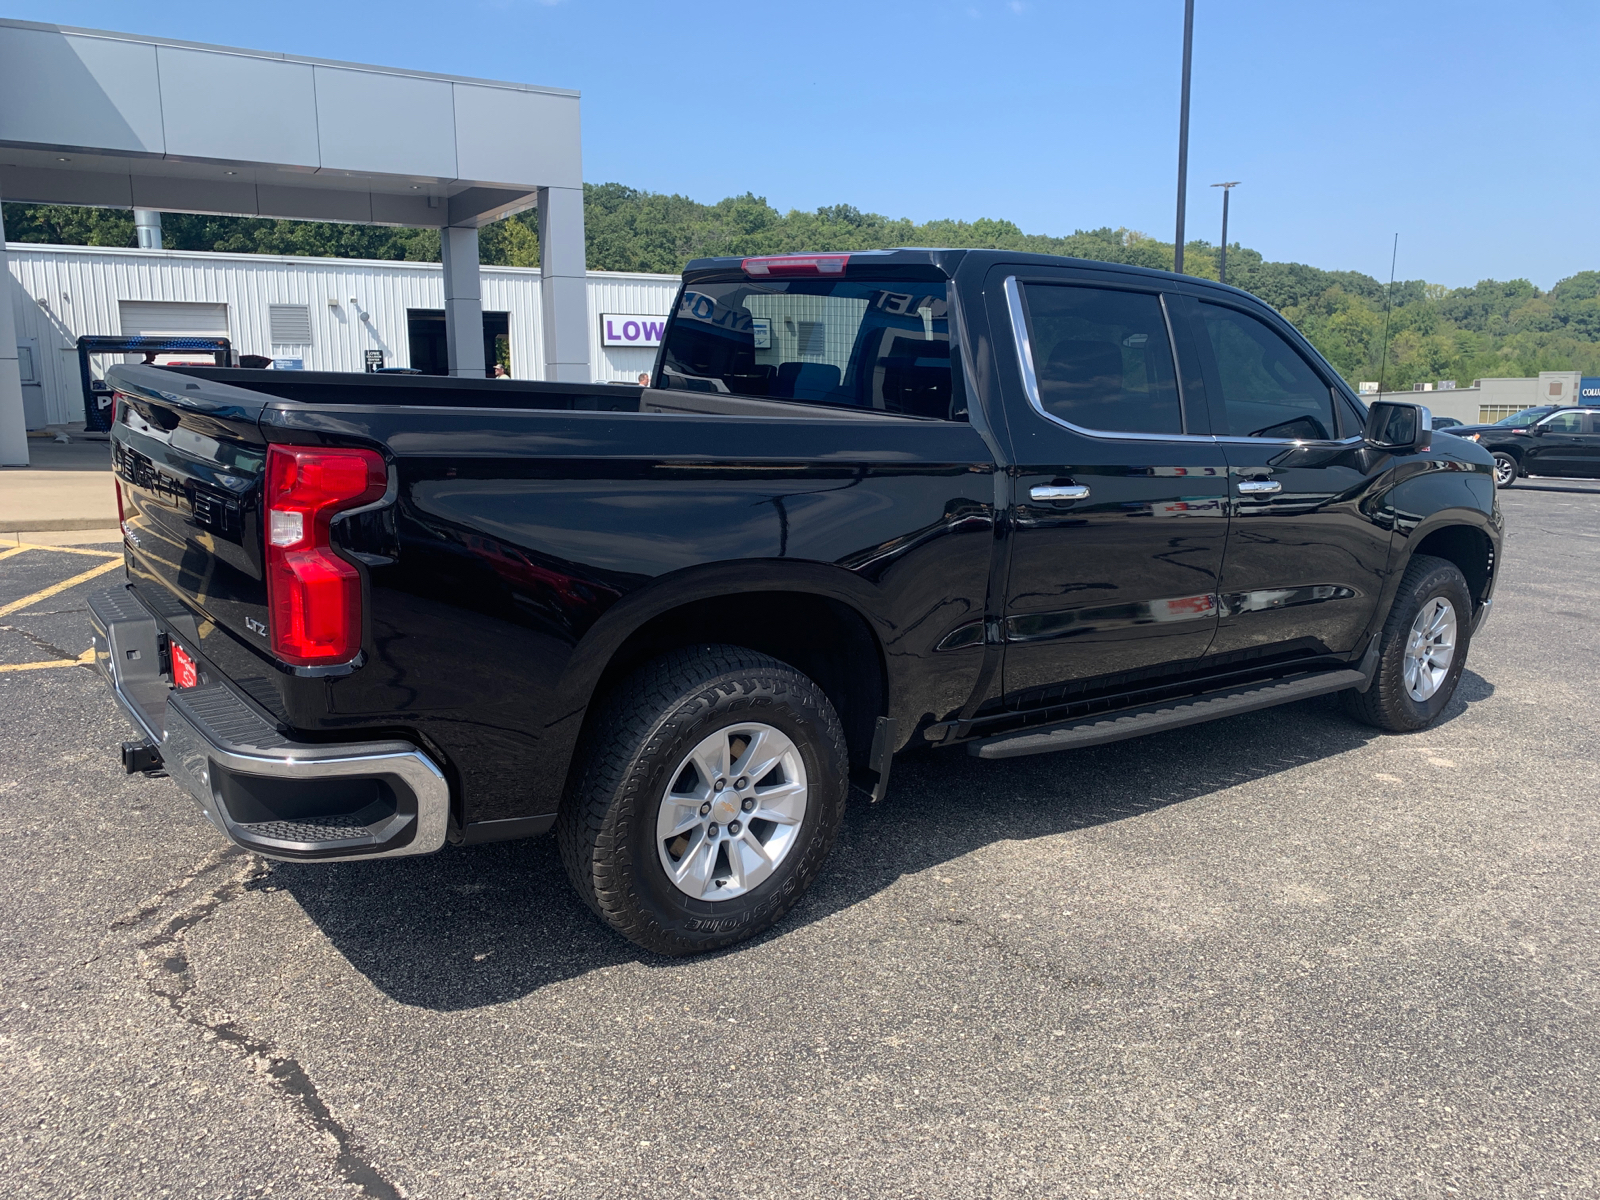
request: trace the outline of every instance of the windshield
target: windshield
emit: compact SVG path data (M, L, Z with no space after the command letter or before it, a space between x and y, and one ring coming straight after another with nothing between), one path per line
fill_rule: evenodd
M1537 406L1503 418L1494 423L1499 426L1508 426L1528 424L1549 413L1554 412L1557 406Z
M798 279L695 284L685 288L665 340L661 387L711 391L813 404L844 406L926 417L966 420L963 388L953 387L946 282L901 282Z

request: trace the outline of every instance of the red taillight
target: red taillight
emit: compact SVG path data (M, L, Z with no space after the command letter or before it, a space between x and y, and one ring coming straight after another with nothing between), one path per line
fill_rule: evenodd
M850 256L846 254L784 255L755 257L743 259L741 266L746 275L760 277L833 275L843 275Z
M285 662L302 667L346 662L357 654L361 641L361 585L357 568L336 555L330 546L329 523L336 513L380 499L387 486L385 462L375 451L275 445L269 447L266 470L266 562L270 636L274 653Z
M198 685L198 674L196 665L192 657L174 640L170 645L173 685L178 688L192 688Z

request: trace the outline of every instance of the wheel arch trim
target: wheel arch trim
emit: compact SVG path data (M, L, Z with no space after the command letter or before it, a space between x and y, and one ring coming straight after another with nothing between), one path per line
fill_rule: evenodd
M895 697L904 691L897 685L896 658L885 650L895 631L872 614L883 608L883 596L876 586L843 568L817 563L745 560L695 565L659 578L613 605L580 640L557 686L572 701L561 723L571 721L574 740L602 678L628 640L654 620L708 601L755 593L798 594L835 602L850 611L870 633L878 661L884 713L893 716Z

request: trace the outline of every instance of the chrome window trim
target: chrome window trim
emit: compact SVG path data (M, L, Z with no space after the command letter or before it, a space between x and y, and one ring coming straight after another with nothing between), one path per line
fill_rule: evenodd
M1160 434L1098 430L1080 426L1049 413L1042 405L1018 276L1006 277L1004 287L1025 391L1032 408L1044 419L1081 435L1100 440L1127 440L1224 444L1330 447L1353 446L1364 441L1361 435L1340 440L1306 440L1186 434ZM1181 376L1178 371L1177 352L1163 293L1157 292L1167 327L1180 402L1180 415L1186 419ZM1096 286L1091 284L1064 286Z

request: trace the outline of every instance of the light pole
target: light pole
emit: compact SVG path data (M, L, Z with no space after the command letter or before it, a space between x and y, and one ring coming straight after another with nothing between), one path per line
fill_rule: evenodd
M1219 260L1219 282L1226 284L1226 264L1229 197L1232 188L1238 186L1240 181L1231 181L1209 185L1224 189L1224 194L1222 218L1222 236Z
M1181 92L1174 272L1183 274L1188 136L1194 0L1185 0L1185 12Z

